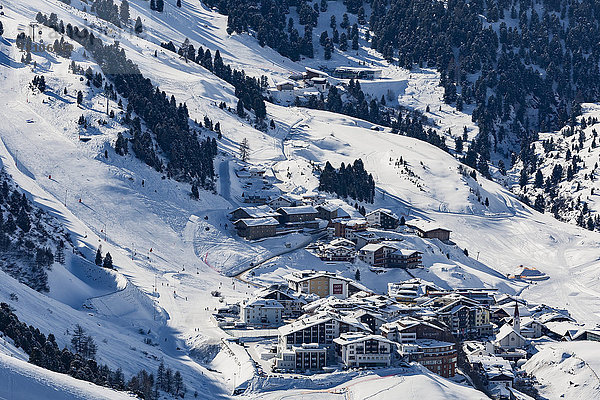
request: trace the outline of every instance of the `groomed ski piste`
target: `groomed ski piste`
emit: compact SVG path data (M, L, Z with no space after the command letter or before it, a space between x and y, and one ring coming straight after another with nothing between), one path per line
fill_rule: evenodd
M360 157L376 180L377 192L373 208L386 207L401 215L430 219L452 231L454 245L431 246L424 255L431 267L417 275L448 287L496 287L534 302L568 309L576 320L591 324L600 323L600 290L597 276L599 235L555 220L523 205L506 188L478 176L477 181L460 173L457 159L426 143L386 131L373 131L369 122L321 111L268 104L267 111L278 127L265 133L252 128L252 124L216 106L223 101L235 109L234 88L197 64L188 63L158 45L171 39L178 46L187 36L194 45L220 51L225 61L253 76L266 75L274 81L324 62L321 58L294 63L268 48L261 48L252 36L226 34L226 17L204 7L199 1L183 0L181 10L168 3L163 14L151 13L145 0L130 0L132 19L141 16L145 32L136 37L80 10L87 5L76 0L69 6L57 0L10 1L4 1L4 34L0 41L0 158L2 165L31 200L62 221L86 259L91 261L98 246L112 253L117 272L98 271L93 263L73 255L64 267L55 264L49 274L50 294L39 294L1 272L0 301L11 303L20 319L47 333L54 333L60 347L67 346L75 323L82 325L96 340L99 360L113 368L122 367L127 378L144 368L154 372L160 361L182 372L189 394L197 391L200 398L227 398L243 382L259 379L244 348L223 340L227 335L210 321L210 312L221 304L210 292L218 289L229 304L250 296L256 286L231 278L255 260L271 259L256 269L253 281L257 284L273 281L292 269L316 268L334 270L352 278L354 270L324 263L302 249L279 256L289 239L301 247L304 238L269 239L253 244L236 237L226 214L238 205L239 184L235 175L239 143L246 137L250 147L250 163L273 172L281 180L280 189L300 194L314 190L319 183L312 173L312 165L350 163ZM199 200L191 200L188 185L164 178L132 155L118 156L112 148L118 132L126 130L114 121L94 129L90 142L79 142L77 120L83 114L92 121L103 117L106 99L68 71L70 61L47 53L33 54L37 67L23 65L13 38L27 29L37 13L56 13L59 19L90 29L105 41L117 40L146 77L180 102L186 102L192 119L200 120L206 115L221 123L223 134L216 163L217 194L201 191ZM415 368L380 377L375 373L317 378L324 390L302 387L302 380L287 379L274 385L250 385L264 390L243 394L249 398L349 398L386 398L386 390L398 391L411 398L482 399L482 393ZM443 104L434 71L408 71L388 65L378 54L362 47L358 56L335 53L329 63L351 64L367 57L384 71L382 81L370 82L368 92L379 97L393 87L399 103L422 111L429 105L439 126L459 134L468 125L470 138L477 133L468 115ZM0 356L0 379L17 383L12 399L63 393L65 398L119 398L119 394L43 370L22 362L24 356L8 344L0 346L1 352L21 360ZM519 265L532 265L549 276L549 280L530 285L505 279ZM385 283L408 278L398 271L382 278L364 268L362 282L376 292L385 290ZM28 85L35 75L45 74L48 93L33 95ZM72 57L77 63L100 70L78 45ZM411 180L393 164L401 156L415 176ZM587 376L591 397L600 397L600 389L592 374ZM86 94L81 108L77 106L74 95L80 89ZM40 27L45 42L54 41L50 28ZM481 204L474 192L489 200L489 208ZM547 373L562 377L566 371L553 369ZM33 392L21 391L27 384Z

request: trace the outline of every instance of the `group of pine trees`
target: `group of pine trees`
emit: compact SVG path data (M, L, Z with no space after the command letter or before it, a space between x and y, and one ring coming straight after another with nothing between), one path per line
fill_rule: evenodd
M586 165L580 153L587 148L588 152L599 146L598 139L598 133L596 129L591 129L591 137L586 135L585 129L598 123L597 119L591 118L586 119L582 117L580 125L568 126L562 130L562 146L552 138L534 143L527 147L519 156L524 163L519 177L520 199L540 212L551 212L555 218L564 221L570 221L589 230L600 230L600 215L595 213L589 206L588 201L582 198L581 192L586 187L590 188L590 196L595 194L593 181L597 180L598 161L594 164L589 173L580 173L586 169ZM545 164L549 164L553 168L548 168L549 173L544 174L541 167ZM540 146L542 151L536 151Z
M65 242L68 238L59 222L52 218L41 209L34 206L16 186L8 174L2 169L0 173L0 268L21 282L38 291L49 291L47 271L55 261L64 263L64 256Z
M352 25L349 22L348 14L344 13L342 21L339 25L343 32L340 34L337 28L337 23L335 15L331 15L329 27L333 30L330 38L327 29L321 33L319 43L324 49L324 57L326 60L330 59L335 46L337 45L339 50L343 52L348 51L348 41L350 41L352 50L358 50L359 46L359 35L358 24L356 23ZM362 18L359 17L359 22L363 24L367 22L364 19L364 8L360 7Z
M228 24L227 31L230 35L234 32L239 33L254 31L261 46L268 46L276 50L281 54L295 61L299 60L301 55L311 58L315 55L312 41L313 31L319 12L317 2L314 8L310 3L296 0L284 2L269 0L258 1L254 0L208 0L207 5L211 7L217 7L220 12L228 16ZM298 6L300 28L295 28L293 19L286 19L290 6Z
M351 198L361 202L373 203L375 195L375 183L372 175L367 172L361 159L356 159L354 163L347 166L343 163L337 171L328 161L319 176L319 190L325 192L334 193L343 198Z
M36 88L41 92L45 92L46 88L45 76L41 75L40 76L36 75L33 79L31 85Z
M121 368L112 371L107 365L101 365L96 362L97 346L92 336L87 333L83 327L77 324L71 335L71 348L60 349L53 334L44 335L39 329L21 322L11 307L6 303L0 303L0 333L11 339L16 347L22 349L29 357L30 363L55 372L66 374L78 379L122 391L129 391L143 399L158 400L163 392L170 395L183 398L187 390L180 372L166 367L162 361L157 370L156 381L153 374L142 369L127 382Z
M95 263L97 266L101 266L108 269L113 269L113 261L110 252L107 252L105 256L103 258L101 248L100 246L97 250L95 258Z
M153 85L151 81L143 76L137 66L127 58L124 51L116 42L110 45L106 45L86 28L80 29L67 24L65 28L66 35L80 44L93 56L107 79L113 82L115 91L128 100L125 122L130 122L132 127L132 145L134 152L138 157L158 171L166 171L167 176L174 179L193 183L206 188L212 188L214 184L214 167L213 163L215 152L210 150L210 146L201 143L196 132L190 130L188 109L185 103L177 103L174 96L169 97L166 93ZM154 144L155 139L161 153L168 161L166 168L163 164ZM56 19L54 14L49 18L40 13L36 19L40 22ZM149 131L142 131L141 126L142 119ZM132 115L134 111L137 115L134 119ZM58 25L64 25L61 20ZM154 138L149 133L153 133Z
M600 44L590 39L600 34L600 26L597 20L600 10L600 6L590 1L544 0L537 2L529 0L474 1L455 0L444 3L421 0L373 0L370 20L371 46L381 52L391 61L408 68L416 65L434 67L440 72L445 101L461 109L464 104L474 104L473 119L480 128L480 135L473 144L477 153L489 161L491 150L506 154L514 148L511 143L520 143L520 149L526 148L536 140L534 132L558 129L580 114L580 102L597 102L600 98L600 82L598 68ZM499 29L494 29L489 23L499 23ZM478 169L484 163L477 163Z
M91 6L90 10L95 13L98 17L111 23L118 27L121 27L121 23L126 23L129 18L129 3L125 0L121 4L121 8L115 4L113 0L94 0Z
M164 0L150 0L150 9L155 11L162 12L163 12L164 8Z
M443 150L449 151L444 138L432 128L425 128L429 124L427 119L423 114L416 110L409 111L400 106L395 108L387 106L387 99L383 95L380 100L374 99L368 101L358 80L350 79L345 91L334 85L330 86L326 97L310 96L306 102L300 102L297 98L295 106L303 106L308 108L326 110L362 119L385 126L391 127L393 132L416 138L427 142Z
M199 64L216 75L218 77L231 84L235 89L235 96L238 98L242 108L252 110L258 120L263 120L266 116L266 106L264 101L263 92L268 85L266 76L263 76L259 79L253 77L247 76L244 70L233 69L229 64L225 64L218 49L212 56L210 49L205 49L200 46L197 51L187 38L177 52L175 45L171 42L160 44L163 48L177 53L186 60L190 60Z

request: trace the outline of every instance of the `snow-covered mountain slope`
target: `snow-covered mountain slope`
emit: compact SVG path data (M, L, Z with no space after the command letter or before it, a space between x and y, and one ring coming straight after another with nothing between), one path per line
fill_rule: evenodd
M0 353L0 382L4 382L0 387L0 398L15 400L45 399L68 400L108 400L129 399L136 398L131 395L95 385L91 383L76 379L66 375L49 371L26 362Z
M546 398L552 399L559 398L573 399L580 398L596 398L600 389L600 380L598 376L600 372L600 345L593 341L581 341L577 342L559 343L544 345L524 366L524 370L535 377L540 382L540 394Z
M292 63L269 49L262 49L250 36L230 36L225 32L226 18L202 7L200 3L184 0L181 11L169 4L164 14L150 13L146 1L131 1L133 19L141 15L147 32L141 36L129 35L82 11L84 4L76 0L69 6L57 0L35 0L5 3L5 33L0 46L0 153L3 165L21 187L65 225L84 255L91 261L99 243L112 254L118 274L104 281L92 277L68 283L73 278L57 275L51 285L51 299L30 290L1 274L0 298L13 304L22 320L57 335L58 344L68 345L67 331L78 321L97 339L99 359L113 367L121 366L129 376L143 367L154 371L160 359L182 371L188 389L208 398L226 396L234 387L239 365L224 351L213 361L203 359L209 346L217 347L224 333L210 322L209 311L222 305L210 292L218 289L229 303L249 295L253 289L219 273L228 269L228 252L248 253L248 243L238 239L226 225L226 213L238 204L228 190L236 185L229 163L244 138L248 138L251 163L272 169L281 181L279 188L299 194L317 187L312 165L349 163L361 157L378 184L374 207L385 206L404 216L429 218L450 229L457 247L444 249L451 253L451 269L445 271L442 248L426 254L435 266L425 273L452 286L489 285L519 293L523 286L509 282L502 276L520 264L536 266L551 278L522 292L527 299L570 309L578 320L596 322L600 317L592 312L600 303L594 287L597 277L594 273L600 236L557 221L522 205L507 189L479 177L477 181L458 170L460 165L453 157L424 142L386 132L372 131L370 123L325 112L268 105L268 117L274 119L277 128L264 133L253 128L250 123L216 105L223 101L233 108L236 101L233 88L196 64L186 62L157 45L161 41L191 39L194 43L220 49L225 59L255 75L265 74L272 78L302 70L303 63ZM104 117L105 98L68 72L69 61L46 53L32 55L38 67L23 66L13 39L19 31L25 31L37 12L57 13L59 18L91 29L105 40L118 38L128 57L138 64L143 74L179 101L186 101L192 119L210 118L221 122L223 137L219 144L219 194L202 192L199 201L189 198L190 186L167 179L131 155L120 157L111 149L118 132L126 129L115 120L105 125L93 124L91 141L79 142L77 120L82 113L92 122ZM435 97L434 80L428 71L429 90L422 87L413 72L398 70L397 78L408 82L402 98L415 94L415 104L424 108ZM451 384L438 378L414 376L406 379L407 390L434 387L437 394ZM284 265L287 256L293 268L301 267L310 255L303 251L274 259L264 270L265 275ZM26 87L35 75L45 74L49 92L35 95ZM364 276L365 283L379 290L389 281L405 278L398 274L376 282L374 276ZM82 65L98 68L77 45L72 57ZM446 124L461 125L448 110L437 116ZM82 277L90 265L70 264L73 276ZM203 261L208 251L224 255L208 265ZM87 93L81 108L75 104L75 94L79 89ZM42 38L48 42L54 33L42 26ZM10 293L18 294L19 302L10 301ZM139 328L152 331L150 335L139 334ZM397 378L389 378L391 387L398 384ZM467 247L471 260L461 253ZM265 242L265 252L273 249ZM397 164L401 156L406 165Z

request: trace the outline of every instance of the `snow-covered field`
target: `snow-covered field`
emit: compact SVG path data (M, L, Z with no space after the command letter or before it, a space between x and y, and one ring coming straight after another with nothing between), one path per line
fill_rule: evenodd
M298 399L329 399L333 400L340 399L391 399L401 395L403 399L414 400L425 398L435 400L448 399L459 400L484 399L488 398L483 393L471 388L460 385L440 377L419 366L415 365L412 369L397 375L385 370L380 372L371 373L348 382L337 386L311 390L295 389L280 390L258 395L254 395L250 398L263 400ZM328 385L324 382L323 387Z
M592 341L581 341L579 342L572 342L549 344L542 346L539 352L532 357L524 366L524 370L528 373L534 375L541 385L540 394L550 399L564 398L569 399L588 399L597 398L600 387L600 380L598 375L600 371L600 343Z
M146 30L139 38L108 27L105 35L99 31L108 24L80 11L84 3L74 0L71 7L56 0L5 1L4 39L0 39L0 157L2 164L33 201L61 220L86 258L91 261L98 246L111 253L118 273L98 275L90 264L75 258L65 270L55 269L50 276L50 297L34 292L0 272L0 299L11 303L22 320L56 336L60 346L68 344L67 330L79 322L97 339L99 360L113 367L121 366L128 377L143 367L153 371L161 360L182 372L189 391L197 390L203 398L227 397L249 370L243 355L225 348L212 359L197 356L218 347L224 333L210 322L209 311L222 305L210 292L218 289L229 303L247 296L255 289L220 273L236 271L236 266L277 252L281 239L251 244L234 236L225 215L237 205L228 191L239 183L219 181L220 195L202 191L199 202L189 198L190 186L166 179L131 155L120 157L111 149L118 132L124 130L115 120L104 126L93 123L91 142L79 142L77 120L83 114L92 121L103 117L105 100L100 91L87 93L81 108L75 104L76 91L90 89L67 69L70 61L46 53L32 55L38 67L23 66L13 38L33 21L37 12L56 12L61 20L93 28L102 38L118 38L126 53L155 84L187 104L191 118L201 120L206 114L223 128L219 162L226 163L236 155L241 141L248 138L251 163L275 170L282 190L298 194L316 189L318 182L311 168L329 161L335 166L361 158L377 182L376 202L366 208L386 207L407 218L428 218L451 230L455 246L440 247L412 237L412 244L428 250L424 258L430 268L416 274L444 286L489 286L520 294L531 301L566 308L581 322L600 323L600 290L596 289L599 235L565 224L523 206L506 188L481 178L476 180L459 172L459 163L450 155L426 143L387 132L375 132L367 122L326 112L268 105L268 114L278 127L263 134L249 123L216 106L221 100L234 108L236 101L233 88L196 64L188 63L159 47L158 42L173 40L178 46L187 36L194 44L220 50L225 60L255 76L264 74L275 80L319 61L291 62L270 49L260 47L250 35L230 36L225 32L227 18L206 9L198 1L184 0L182 10L168 3L164 14L151 13L147 1L131 0L133 18L141 15ZM339 393L296 390L263 394L264 398L342 398L344 390L356 398L389 398L389 392L408 393L414 398L482 398L481 394L428 373L414 375L357 379L336 387ZM462 126L470 126L470 137L476 133L469 116L441 105L437 75L430 71L407 71L388 66L374 53L372 62L385 67L384 81L365 84L366 91L380 96L391 81L396 82L398 102L422 110L431 104L431 116L443 129L452 128L453 134L462 133ZM355 273L352 265L326 265L304 250L276 257L256 270L256 281L273 282L290 269L318 268L338 270L350 277ZM503 278L520 264L534 266L551 278L527 288ZM364 267L362 282L374 290L383 291L387 282L407 279L400 271L375 276ZM26 85L38 74L46 75L49 93L33 95ZM72 58L83 65L97 67L78 47ZM53 35L48 28L41 28L45 42ZM341 63L344 56L336 53L331 62ZM406 167L395 166L400 157L408 163ZM10 293L18 294L19 302L10 301ZM30 377L23 371L18 379Z

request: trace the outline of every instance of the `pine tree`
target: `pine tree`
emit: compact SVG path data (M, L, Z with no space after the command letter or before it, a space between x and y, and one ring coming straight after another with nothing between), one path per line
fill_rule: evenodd
M2 36L4 32L4 30L2 22L0 20L0 36Z
M177 7L181 8L181 0L177 0L177 4L176 2Z
M138 16L136 20L134 30L137 34L141 34L143 30L143 27L142 22L140 17Z
M123 134L119 131L115 145L115 152L120 155L123 156L128 153L128 140L124 138Z
M540 188L544 185L543 184L544 181L542 172L538 169L536 173L535 180L535 187Z
M521 172L519 180L519 184L522 188L526 186L528 182L528 176L526 168L523 168Z
M164 0L156 0L156 10L159 12L163 12L164 6Z
M191 194L192 198L197 199L199 199L199 190L197 185L195 184L193 184L191 190Z
M103 262L103 267L109 269L113 269L113 263L111 254L108 252L107 252Z
M324 59L326 60L330 60L332 54L331 47L328 43L324 48Z
M55 261L64 266L65 262L65 254L64 249L65 251L65 245L63 240L61 239L58 244L55 256Z
M244 108L244 104L242 100L243 99L239 99L236 107L237 115L243 118L246 114Z
M94 340L92 336L88 335L86 338L84 352L82 355L87 359L89 359L94 360L96 356L97 351L97 347Z
M76 325L72 335L71 342L72 348L75 353L82 355L87 352L87 340L88 338L84 329L81 325L77 324Z
M171 369L172 368L167 368L165 373L164 380L164 385L163 390L168 393L172 393L173 391L173 373Z
M457 154L461 154L463 151L463 140L461 136L457 136L455 139L455 150Z
M355 273L355 279L356 281L360 281L361 280L361 276L360 271L358 268Z
M348 47L347 38L347 36L345 32L343 32L340 36L340 46L339 44L340 51L347 51Z
M119 11L120 18L122 21L127 22L128 21L130 17L129 4L127 0L122 0L120 7L120 13Z
M156 380L156 384L157 388L164 391L165 389L165 366L163 361L161 359L161 362L157 370Z
M542 213L544 213L545 209L545 202L544 197L540 194L538 194L535 200L533 208Z
M240 159L245 162L248 160L249 156L249 144L247 138L245 138L241 141L240 146Z
M100 246L97 250L95 258L95 263L97 266L101 266L103 261L102 252L101 254L101 250Z
M80 91L78 91L77 96L77 104L80 105L82 104L83 98L83 93Z
M183 379L180 372L176 371L173 377L173 393L174 395L183 397L185 393L185 386L183 382Z

